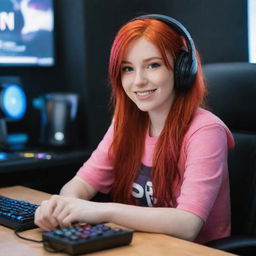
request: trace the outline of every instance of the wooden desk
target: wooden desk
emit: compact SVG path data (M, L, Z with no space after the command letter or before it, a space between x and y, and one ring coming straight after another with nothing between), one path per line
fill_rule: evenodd
M128 246L126 246L92 253L86 255L101 256L129 256L127 255L136 256L134 255L143 256L163 256L167 255L184 256L222 256L235 255L194 243L185 241L165 235L140 232L134 232L132 243ZM42 244L26 241L17 237L11 229L1 226L0 227L0 256L52 256L67 255L62 253L50 253L44 250ZM17 199L30 201L30 202L39 204L43 200L48 199L51 195L46 193L20 186L13 186L15 187L0 188L0 195L2 195ZM28 230L23 232L22 235L37 240L41 240L41 232L38 228L36 229Z

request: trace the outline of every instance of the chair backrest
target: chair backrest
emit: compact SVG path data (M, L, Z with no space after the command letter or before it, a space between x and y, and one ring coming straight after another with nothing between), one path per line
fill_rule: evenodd
M212 64L207 64L203 66L205 77L208 87L208 91L207 102L209 109L223 120L232 132L235 140L236 146L229 154L229 168L231 196L232 235L249 235L256 234L256 64L244 63L216 63Z

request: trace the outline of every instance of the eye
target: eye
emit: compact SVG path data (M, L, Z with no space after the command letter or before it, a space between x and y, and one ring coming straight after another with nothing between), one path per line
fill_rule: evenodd
M133 71L133 68L129 66L123 66L122 68L122 72L129 72Z
M148 65L147 68L150 69L155 69L161 65L158 63L152 63Z

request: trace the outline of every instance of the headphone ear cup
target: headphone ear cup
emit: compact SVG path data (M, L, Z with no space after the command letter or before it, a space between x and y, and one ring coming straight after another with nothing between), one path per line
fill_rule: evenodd
M197 71L196 68L196 59L191 61L191 57L187 51L182 50L177 58L176 63L175 61L174 81L174 88L178 91L183 91L183 92L188 90L192 87L195 77Z
M184 91L184 86L183 77L185 65L186 61L187 63L186 59L185 61L187 52L186 53L183 49L179 54L176 60L174 68L174 88L179 91Z

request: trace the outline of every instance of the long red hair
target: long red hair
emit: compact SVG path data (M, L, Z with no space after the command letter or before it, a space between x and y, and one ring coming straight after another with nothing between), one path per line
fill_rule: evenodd
M117 202L131 204L136 204L135 200L132 196L132 186L137 176L140 169L142 156L144 151L145 138L149 125L149 117L147 112L142 112L126 95L122 87L121 78L121 64L128 44L140 37L144 37L156 45L160 52L167 68L172 69L167 57L167 50L175 61L181 49L186 48L183 38L175 31L163 22L152 19L145 19L131 21L122 27L117 34L111 50L109 68L109 75L112 88L112 100L114 108L114 132L113 141L110 149L109 154L113 162L114 170L114 181L112 189L113 200ZM151 176L153 187L155 201L153 206L168 206L175 205L175 200L174 193L182 181L182 170L178 170L178 163L182 142L185 134L196 110L203 101L205 92L205 87L200 60L197 53L198 65L198 70L195 81L191 89L185 92L176 91L175 98L167 118L163 129L158 139L153 158L153 163Z

